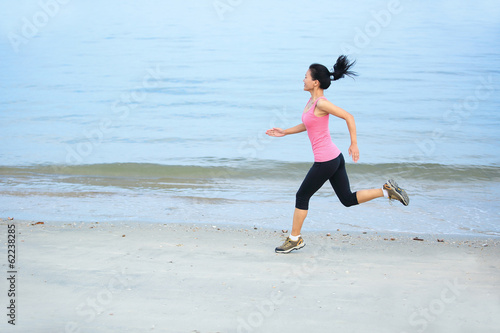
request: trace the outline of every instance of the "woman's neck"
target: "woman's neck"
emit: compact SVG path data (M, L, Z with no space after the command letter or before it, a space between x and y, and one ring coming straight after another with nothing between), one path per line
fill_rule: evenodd
M318 88L316 89L312 89L314 90L310 91L311 95L311 97L313 100L314 101L319 98L324 96L324 92L323 89Z

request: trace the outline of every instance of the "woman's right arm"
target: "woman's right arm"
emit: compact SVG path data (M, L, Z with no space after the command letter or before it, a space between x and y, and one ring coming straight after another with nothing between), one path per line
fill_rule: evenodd
M300 124L295 126L284 130L280 128L273 128L266 131L266 134L270 136L278 137L282 137L286 135L300 133L306 131L306 126L302 123Z

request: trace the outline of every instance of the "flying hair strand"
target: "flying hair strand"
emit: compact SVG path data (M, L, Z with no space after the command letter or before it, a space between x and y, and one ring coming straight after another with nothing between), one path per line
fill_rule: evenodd
M353 78L358 75L356 72L350 70L352 66L356 63L356 61L350 62L349 61L347 57L348 56L343 55L339 56L334 66L333 67L333 71L329 73L333 76L333 81L338 80L346 76Z

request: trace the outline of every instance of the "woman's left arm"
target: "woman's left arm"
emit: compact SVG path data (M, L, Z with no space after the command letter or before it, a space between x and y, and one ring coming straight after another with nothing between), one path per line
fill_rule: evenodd
M351 141L351 145L348 151L354 162L357 162L359 159L359 150L357 145L357 141L356 128L354 117L349 113L343 109L335 105L328 100L320 99L317 104L318 110L326 114L330 114L345 120L350 134Z

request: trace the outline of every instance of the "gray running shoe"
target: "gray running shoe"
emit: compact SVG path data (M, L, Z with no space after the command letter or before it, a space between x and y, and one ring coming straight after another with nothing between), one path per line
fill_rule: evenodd
M390 179L385 183L383 187L388 193L389 199L394 199L400 201L403 205L408 206L409 202L409 198L405 190L400 188L394 180Z
M280 246L275 248L275 252L278 253L288 253L294 250L297 250L302 248L306 245L305 244L301 236L296 242L292 241L288 236L284 243Z

